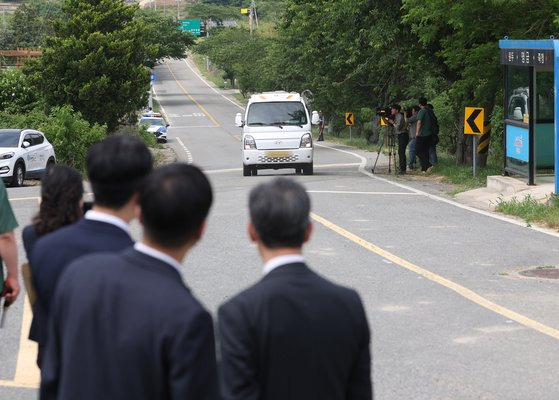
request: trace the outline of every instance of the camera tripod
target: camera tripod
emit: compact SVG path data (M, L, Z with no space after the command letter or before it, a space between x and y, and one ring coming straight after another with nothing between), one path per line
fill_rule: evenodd
M391 174L391 164L393 159L394 165L394 170L397 171L396 162L396 135L389 133L385 133L377 151L377 156L372 169L372 173L374 174L377 163L384 144L386 144L388 148L388 154L389 158L388 167L388 173Z

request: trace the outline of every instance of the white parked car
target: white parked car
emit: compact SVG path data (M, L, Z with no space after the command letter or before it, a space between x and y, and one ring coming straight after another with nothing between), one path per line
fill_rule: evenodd
M313 175L313 145L311 129L311 124L319 123L319 116L316 111L310 112L301 94L278 91L254 94L250 98L244 114L238 113L235 119L235 124L242 128L242 159L244 176L257 175L258 169L275 169L294 168L296 172L308 175Z
M56 162L55 152L52 145L46 138L42 132L30 129L0 129L0 177L7 183L13 186L21 186L25 179L41 178L48 166Z
M152 113L152 115L148 116L145 113L140 119L139 124L145 126L148 132L152 133L155 135L158 142L167 142L167 129L169 126L161 115L157 113Z

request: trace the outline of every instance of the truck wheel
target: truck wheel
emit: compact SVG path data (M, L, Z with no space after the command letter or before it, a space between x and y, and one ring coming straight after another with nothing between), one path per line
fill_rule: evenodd
M243 176L251 176L251 168L247 166L243 165Z
M301 168L295 168L295 173L297 174L301 174L302 170Z
M303 169L303 174L306 175L313 175L313 163L312 163L307 166L304 166Z
M253 167L251 173L252 171L252 176L257 176L258 174L258 169L255 167Z

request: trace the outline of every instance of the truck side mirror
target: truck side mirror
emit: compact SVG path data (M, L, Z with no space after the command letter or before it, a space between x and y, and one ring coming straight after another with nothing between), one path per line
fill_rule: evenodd
M235 117L235 125L238 127L242 127L243 125L242 117L241 113L237 113Z
M319 113L316 111L312 111L311 123L314 125L315 125L319 124L320 120Z

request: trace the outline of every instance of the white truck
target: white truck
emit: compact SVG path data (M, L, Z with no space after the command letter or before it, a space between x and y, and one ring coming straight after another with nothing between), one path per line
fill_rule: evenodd
M308 175L313 175L313 143L311 130L312 124L319 124L319 114L314 110L311 115L301 94L281 91L258 93L251 96L245 110L244 116L240 113L236 114L235 124L242 128L241 142L242 146L243 176L257 175L258 169L277 169L294 168L296 172Z

